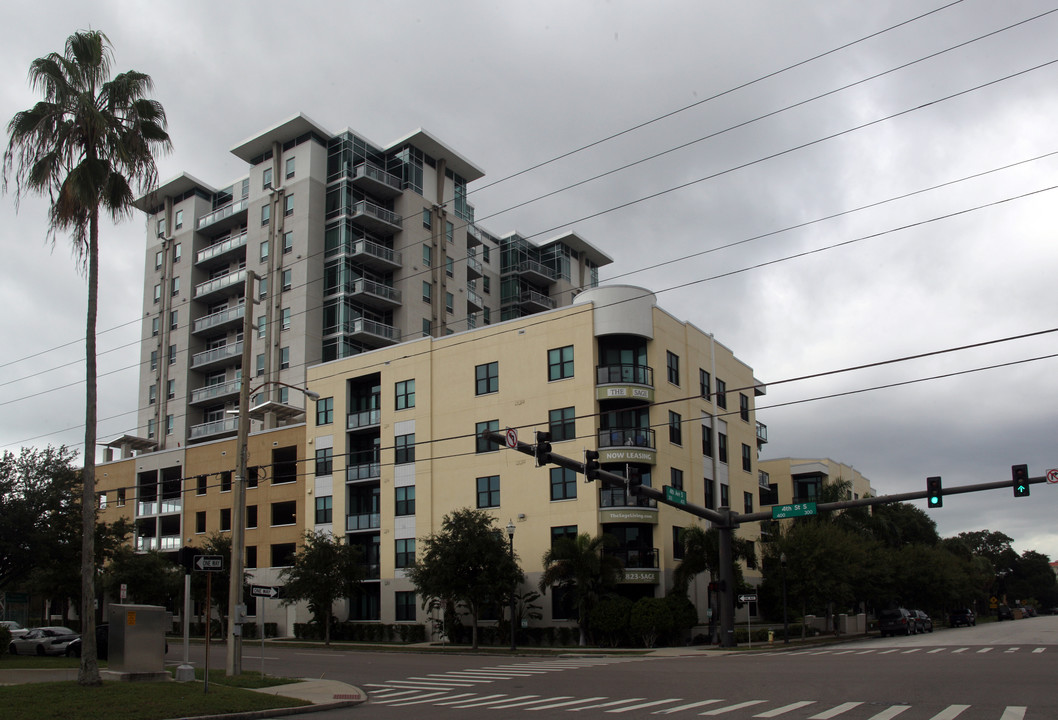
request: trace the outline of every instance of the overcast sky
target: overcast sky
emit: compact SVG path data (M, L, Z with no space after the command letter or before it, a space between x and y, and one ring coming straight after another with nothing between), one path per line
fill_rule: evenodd
M756 413L770 435L761 457L828 457L857 467L881 494L922 490L928 475L942 475L946 487L1009 479L1011 463L1027 463L1034 478L1057 466L1055 401L1058 396L1058 359L1031 359L1058 353L1058 332L818 379L780 384L785 379L1057 328L1058 210L1058 153L1058 15L1053 2L970 0L863 2L357 2L93 3L40 1L5 7L7 33L0 51L0 121L36 101L25 79L31 59L62 48L69 33L89 27L106 32L115 47L115 69L148 72L168 115L175 152L158 160L163 180L185 171L219 188L248 171L228 150L240 141L301 111L335 133L348 127L384 145L422 126L486 171L469 196L483 225L498 235L514 230L540 241L572 228L615 260L601 271L602 281L636 284L656 291L661 307L713 334L770 386ZM46 205L26 199L17 214L10 194L0 199L0 234L7 259L0 269L0 448L83 442L83 351L85 284L62 236L53 250L45 242ZM134 429L145 237L143 216L102 229L99 439L103 442ZM985 528L1008 533L1019 551L1034 549L1058 559L1058 487L1034 485L1030 499L1014 499L1009 489L949 497L933 515L943 536ZM513 173L669 114L659 121L510 180L484 187ZM694 144L507 212L513 206L698 139ZM813 398L953 373L957 376L828 399Z

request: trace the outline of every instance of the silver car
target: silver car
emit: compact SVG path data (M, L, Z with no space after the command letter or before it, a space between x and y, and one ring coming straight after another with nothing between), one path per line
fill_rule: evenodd
M20 637L28 632L28 629L22 627L18 622L10 620L0 621L0 626L1 626L9 630L12 638Z
M63 655L68 644L80 635L69 628L58 626L49 626L31 629L21 636L12 639L9 650L12 655L21 654L35 654L40 656L51 655Z

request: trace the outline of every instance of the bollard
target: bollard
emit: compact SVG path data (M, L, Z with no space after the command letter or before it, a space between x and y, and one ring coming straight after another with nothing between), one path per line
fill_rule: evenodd
M774 641L774 631L769 629L768 634L768 641L771 645Z

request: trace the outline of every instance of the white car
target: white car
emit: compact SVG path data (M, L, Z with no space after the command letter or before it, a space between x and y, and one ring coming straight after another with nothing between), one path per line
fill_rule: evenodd
M0 626L7 628L10 632L12 638L20 637L28 632L28 629L22 627L18 622L9 620L0 621Z
M80 635L69 628L58 626L50 626L31 629L21 636L12 639L9 650L12 655L22 654L51 655L63 655L68 644Z

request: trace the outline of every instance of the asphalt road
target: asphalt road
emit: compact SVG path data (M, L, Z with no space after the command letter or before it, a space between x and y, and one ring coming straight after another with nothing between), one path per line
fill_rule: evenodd
M356 684L368 693L370 701L353 709L312 715L320 720L335 718L462 720L547 717L576 712L575 718L717 717L729 720L760 718L798 720L1058 720L1058 694L1053 690L1058 669L1058 617L1042 617L900 638L875 638L814 648L775 648L731 654L690 649L685 656L620 656L516 657L464 654L356 652L268 645L264 655L267 673L330 678ZM261 658L259 645L244 648L244 668L259 669ZM211 666L224 666L223 645L211 656Z

